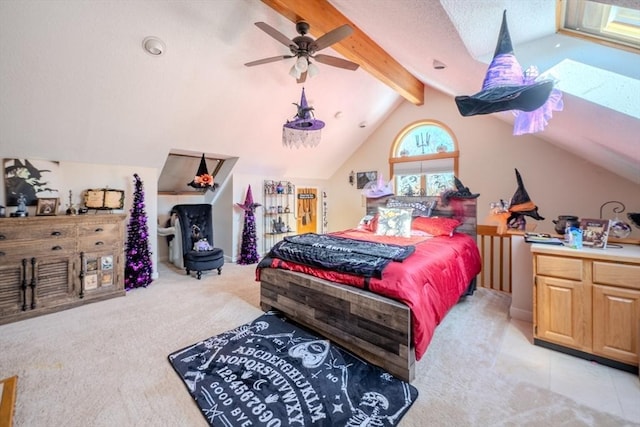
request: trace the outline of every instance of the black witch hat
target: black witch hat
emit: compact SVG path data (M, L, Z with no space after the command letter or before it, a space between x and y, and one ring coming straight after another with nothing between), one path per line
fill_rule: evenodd
M515 172L518 186L516 191L512 197L510 202L509 211L514 214L525 215L529 216L537 220L542 220L546 219L538 214L538 207L533 204L525 188L519 171L515 168ZM530 205L532 209L527 209L528 205Z
M447 206L450 199L475 199L481 195L478 193L472 193L467 186L466 188L458 178L454 176L454 184L456 188L455 190L448 190L441 194L441 199L443 206Z
M530 84L525 84L524 74L520 65L514 55L512 44L507 24L506 9L503 13L502 23L494 56L486 74L481 91L471 96L455 96L455 101L462 116L471 116L513 110L519 110L528 112L536 110L544 104L549 97L554 84L552 80L543 80L534 82Z
M214 189L215 187L211 176L208 171L205 159L205 155L203 153L195 178L191 181L187 185L197 189Z

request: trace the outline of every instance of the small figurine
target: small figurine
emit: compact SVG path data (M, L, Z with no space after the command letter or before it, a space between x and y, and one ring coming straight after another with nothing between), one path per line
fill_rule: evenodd
M19 193L18 197L17 198L17 207L16 211L10 214L11 217L24 217L28 216L28 214L26 206L26 201L27 201L25 196L23 193Z
M72 192L73 191L69 190L69 200L68 207L66 211L66 214L69 215L76 215L77 212L72 202Z

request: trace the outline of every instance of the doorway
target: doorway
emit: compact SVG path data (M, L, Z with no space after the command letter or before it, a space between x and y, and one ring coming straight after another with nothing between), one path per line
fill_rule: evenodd
M317 189L313 188L296 188L297 214L297 234L312 233L317 233L318 219L318 202Z

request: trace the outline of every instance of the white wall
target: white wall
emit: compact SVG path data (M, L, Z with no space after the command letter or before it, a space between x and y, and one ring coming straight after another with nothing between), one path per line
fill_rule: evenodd
M426 89L424 106L415 106L405 101L381 124L371 136L339 169L329 182L332 193L331 207L329 211L329 226L332 231L355 226L365 211L359 190L348 184L349 172L376 170L389 180L389 158L392 141L405 126L418 120L433 119L445 123L456 135L460 149L459 178L472 192L481 194L478 200L478 224L490 224L487 218L490 202L512 197L517 188L514 168L518 168L530 198L539 208L539 212L546 220L538 221L527 218L529 224L537 224L537 231L554 232L553 220L559 215L571 214L584 218L599 217L601 204L611 200L618 200L626 205L626 210L619 218L627 221L626 212L640 212L640 186L585 161L546 142L535 135L512 136L512 126L492 116L461 117L452 98L431 88ZM602 213L605 218L612 218L616 215L609 208ZM640 229L633 227L632 238L640 238ZM553 126L552 118L548 127Z

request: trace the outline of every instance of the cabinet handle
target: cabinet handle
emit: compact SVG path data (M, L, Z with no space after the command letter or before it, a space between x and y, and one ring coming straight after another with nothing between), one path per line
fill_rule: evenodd
M57 231L55 231L50 234L53 236L60 236L61 234L61 232Z
M60 246L57 245L53 247L52 248L53 251L61 250L64 249Z
M97 228L96 227L95 232L101 232L105 230L102 228Z
M105 243L101 241L98 241L94 244L97 246L103 245Z
M2 234L0 234L0 240L5 240L6 238L6 236Z

